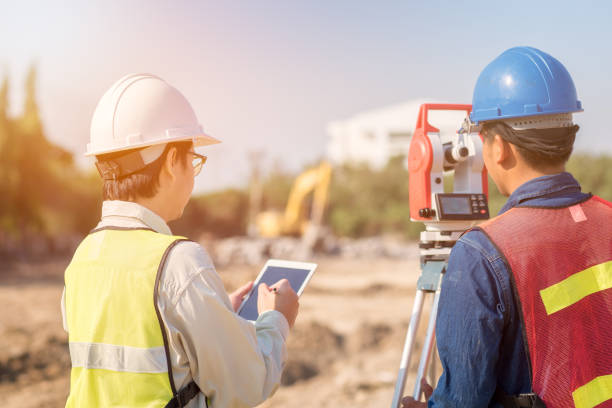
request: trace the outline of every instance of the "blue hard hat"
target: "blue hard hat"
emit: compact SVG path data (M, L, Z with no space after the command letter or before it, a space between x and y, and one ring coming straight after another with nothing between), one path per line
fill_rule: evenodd
M486 66L479 76L474 90L470 120L476 124L483 121L530 116L577 112L583 111L581 102L577 100L577 93L571 77L567 70L558 60L546 53L531 47L516 47L507 50Z

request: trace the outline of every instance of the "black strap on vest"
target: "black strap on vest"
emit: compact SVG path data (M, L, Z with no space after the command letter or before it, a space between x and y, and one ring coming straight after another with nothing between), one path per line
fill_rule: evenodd
M157 299L158 299L159 288L161 276L161 272L165 264L168 255L173 247L179 243L188 240L184 239L179 239L175 241L168 247L163 255L157 272L154 289L154 295L153 302L160 326L162 334L168 369L169 382L173 393L173 397L164 408L183 408L201 391L198 385L193 380L184 388L177 392L175 387L172 369L172 364L170 358L170 353L165 326L159 310ZM205 403L207 408L208 408L208 398L205 396Z
M164 408L182 408L186 406L200 391L199 387L193 380L185 387L178 392L168 403ZM208 408L208 400L209 399L205 398L206 406Z
M502 389L498 387L495 393L494 397L494 401L498 402L505 408L546 408L546 406L539 396L534 393L511 395L506 394Z

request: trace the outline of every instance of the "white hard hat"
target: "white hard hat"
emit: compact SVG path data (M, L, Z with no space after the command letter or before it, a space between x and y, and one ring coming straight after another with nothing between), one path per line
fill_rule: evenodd
M87 147L86 156L100 155L125 150L150 147L141 151L146 164L160 155L166 143L192 140L195 147L219 143L220 141L204 133L189 102L179 91L160 78L150 74L130 74L117 81L101 98L93 115L91 126L91 139Z

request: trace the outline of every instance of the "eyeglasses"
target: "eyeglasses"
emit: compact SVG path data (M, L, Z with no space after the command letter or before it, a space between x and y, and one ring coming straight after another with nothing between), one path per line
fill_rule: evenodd
M202 167L206 162L207 158L207 156L201 155L196 153L192 151L193 152L189 152L194 156L192 160L192 163L194 171L194 177L198 175L201 171Z

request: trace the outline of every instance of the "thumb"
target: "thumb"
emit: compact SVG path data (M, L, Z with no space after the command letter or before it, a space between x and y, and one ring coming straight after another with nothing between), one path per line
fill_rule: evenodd
M415 405L416 402L413 397L409 396L405 396L407 397L403 397L401 401L402 408L410 408L410 407Z
M431 396L433 392L433 388L428 384L424 378L421 381L421 388L424 394L426 402Z
M253 286L253 282L251 281L249 282L248 282L239 288L237 289L235 293L241 298L242 298L247 294L249 293Z

